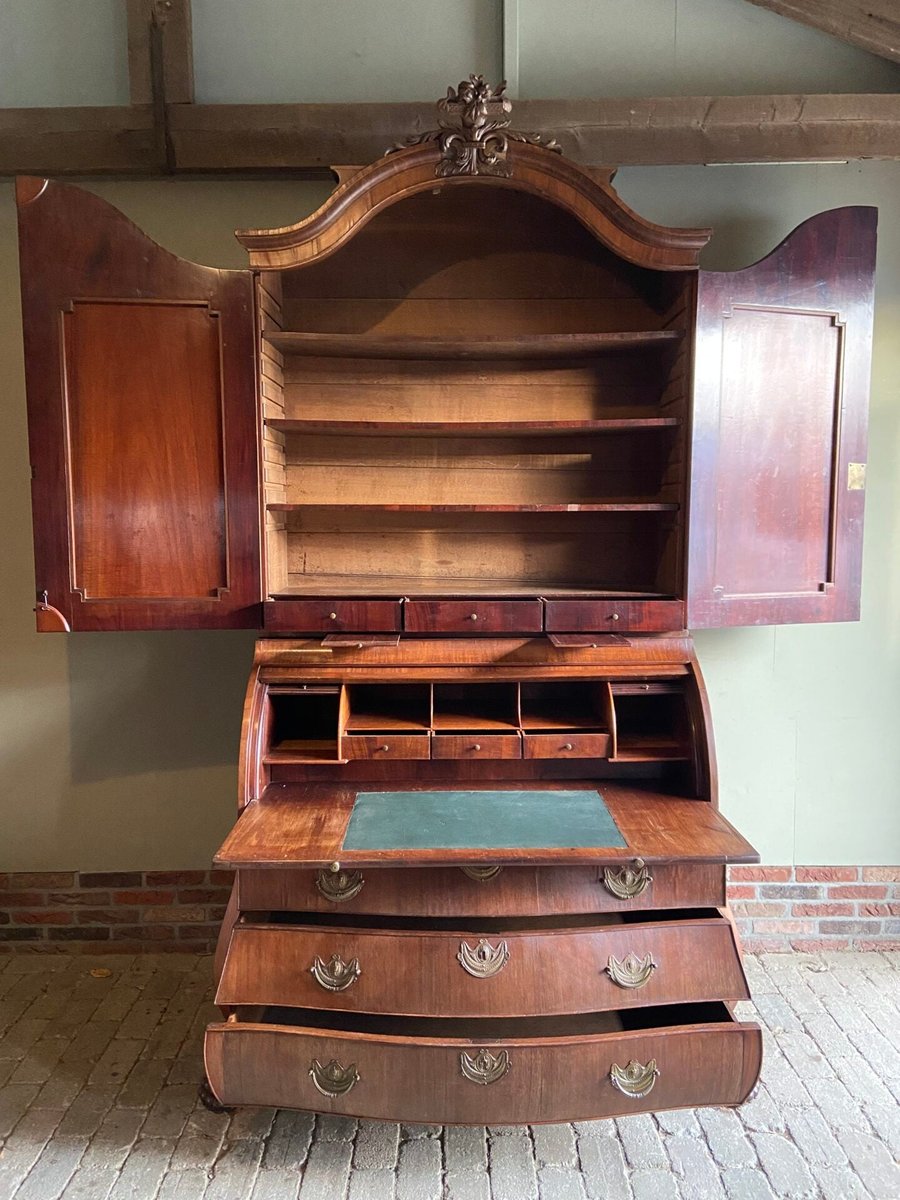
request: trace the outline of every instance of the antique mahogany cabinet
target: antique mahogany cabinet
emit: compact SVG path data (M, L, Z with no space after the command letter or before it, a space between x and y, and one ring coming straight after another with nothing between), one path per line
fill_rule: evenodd
M238 232L250 269L216 270L176 259L93 194L32 177L18 181L39 627L43 630L260 628L242 732L238 821L216 858L237 875L215 962L221 1019L205 1035L208 1084L219 1103L276 1105L409 1121L514 1124L743 1101L759 1076L761 1031L732 1014L748 993L725 896L726 863L755 861L755 851L718 812L713 732L689 628L856 619L858 612L876 212L852 207L812 216L763 261L732 273L697 269L709 230L664 228L641 219L615 195L611 171L579 169L551 145L510 129L509 100L475 76L441 101L439 126L363 168L340 169L340 185L320 210L292 227Z

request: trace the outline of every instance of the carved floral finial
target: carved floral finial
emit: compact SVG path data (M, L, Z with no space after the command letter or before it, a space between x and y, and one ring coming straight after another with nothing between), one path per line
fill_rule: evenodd
M472 75L460 82L456 90L448 86L447 96L438 101L439 128L411 138L391 148L390 152L434 141L439 143L442 155L435 172L437 176L475 175L510 176L511 167L507 159L509 141L539 145L556 152L562 152L556 141L543 142L541 136L509 130L512 103L505 94L506 80L494 87L486 82L483 75Z

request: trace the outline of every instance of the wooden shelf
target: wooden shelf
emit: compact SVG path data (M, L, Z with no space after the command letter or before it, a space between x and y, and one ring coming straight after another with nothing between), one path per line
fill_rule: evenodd
M268 511L301 512L317 509L332 511L343 510L359 512L388 512L457 513L472 512L495 513L516 513L619 512L626 513L649 512L673 512L678 510L679 504L670 502L609 500L600 502L521 504L403 504L327 503L314 502L298 503L271 503L266 506Z
M678 329L641 331L566 334L523 334L515 336L481 337L449 337L441 338L389 335L271 331L264 335L267 342L279 351L312 356L381 359L529 359L586 357L610 353L650 348L675 343L684 336Z
M618 591L600 586L590 587L560 584L554 585L544 581L522 579L448 578L437 579L412 576L368 575L359 574L331 575L306 576L303 581L272 591L269 596L275 602L312 597L340 595L361 597L421 595L468 598L475 594L483 598L500 598L545 596L551 598L585 598L598 599L673 600L672 595L649 591Z
M681 424L679 417L613 417L588 420L451 422L324 420L266 418L265 425L282 432L332 436L415 437L487 438L498 437L537 437L572 434L598 434L672 428Z

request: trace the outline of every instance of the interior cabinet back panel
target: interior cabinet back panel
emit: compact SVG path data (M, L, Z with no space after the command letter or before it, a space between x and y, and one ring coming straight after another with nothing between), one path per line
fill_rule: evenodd
M73 582L85 599L213 598L228 585L225 515L221 501L224 490L220 325L218 316L205 305L77 301L63 314L68 444L67 470L73 497L77 498L72 524ZM115 497L115 522L110 520L110 497Z

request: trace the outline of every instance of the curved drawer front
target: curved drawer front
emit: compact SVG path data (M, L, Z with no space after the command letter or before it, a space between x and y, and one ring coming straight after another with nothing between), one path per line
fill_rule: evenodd
M223 1006L269 1005L431 1017L547 1016L696 1001L745 999L749 996L731 926L723 917L705 917L691 920L507 932L378 930L341 927L238 925L233 932L215 1002Z
M434 1123L517 1124L600 1118L644 1111L706 1105L735 1105L745 1100L759 1076L761 1036L758 1026L728 1022L724 1017L714 1023L570 1037L480 1042L471 1038L403 1037L292 1026L228 1023L208 1027L205 1045L206 1068L212 1089L223 1104L296 1108L399 1121Z
M251 911L300 911L434 917L479 916L520 916L642 911L656 909L723 906L725 902L725 867L714 863L651 865L644 888L625 897L617 894L621 868L614 868L609 880L599 867L527 867L519 866L458 868L369 868L346 871L344 880L314 870L276 868L238 871L240 908Z

